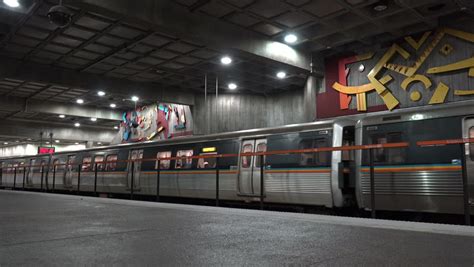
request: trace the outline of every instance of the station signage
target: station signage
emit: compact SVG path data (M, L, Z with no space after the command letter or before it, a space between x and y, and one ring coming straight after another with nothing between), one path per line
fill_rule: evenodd
M38 154L53 154L55 151L55 147L40 147L42 146L38 147Z

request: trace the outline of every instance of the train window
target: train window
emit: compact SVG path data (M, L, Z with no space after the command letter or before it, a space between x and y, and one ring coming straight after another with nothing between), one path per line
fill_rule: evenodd
M192 158L185 158L188 157L193 156L193 150L178 150L176 156L178 158L182 158L176 160L175 167L177 169L188 169L192 167Z
M474 143L470 143L469 146L469 151L470 159L474 161ZM469 130L469 138L474 138L474 127L471 127Z
M300 165L305 166L325 165L329 164L329 152L317 152L313 153L304 153L300 154L301 156L300 161ZM321 138L317 139L314 139L304 140L300 142L299 149L308 149L325 147L329 146L326 140L327 139Z
M55 159L53 160L53 164L52 166L54 169L56 171L62 167L60 164L61 164L60 160L59 159Z
M267 148L267 144L265 143L259 143L256 148L256 152L266 152ZM261 165L261 156L257 155L255 161L255 167L260 167ZM265 161L265 155L264 157L264 163Z
M156 157L157 159L170 158L171 156L171 151L165 151L163 152L158 152ZM170 167L170 160L160 160L160 169L169 169ZM158 159L155 164L155 169L158 169Z
M113 155L107 155L106 160L106 170L108 171L112 171L116 170L117 162L116 162L118 158L116 154L111 154Z
M83 157L82 166L81 170L84 171L90 171L91 169L91 162L92 158L89 156L87 157Z
M197 167L201 169L212 169L216 167L216 158L212 157L208 157L210 158L199 158ZM217 155L217 153L215 152L213 153L201 153L200 156L211 155Z
M398 163L403 163L405 160L405 148L395 148L387 149L381 148L374 151L374 162L389 163L395 164ZM382 134L382 133L371 135L371 141L370 139L371 144L381 144L401 142L402 140L402 133L398 132L391 132L393 133Z
M97 170L99 171L103 171L104 169L104 156L102 155L96 155L94 158L94 165L92 166L92 170L95 171L95 167L97 163Z
M251 163L251 160L252 156L242 156L241 159L241 166L244 168L249 168ZM252 153L253 151L253 145L251 144L245 144L242 148L242 153Z

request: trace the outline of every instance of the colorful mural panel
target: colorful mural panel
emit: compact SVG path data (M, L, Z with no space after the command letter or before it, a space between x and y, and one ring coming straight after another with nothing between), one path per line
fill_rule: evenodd
M447 102L464 100L468 96L474 96L474 83L472 79L474 75L474 34L449 28L442 28L434 32L430 31L425 32L416 37L409 36L404 38L402 42L392 44L387 50L346 57L331 59L326 62L326 92L318 95L317 106L326 103L330 99L338 108L318 107L318 118L331 117L366 112L424 105L442 104ZM338 99L334 99L335 94L330 91L335 91ZM370 103L366 100L370 97Z
M186 105L163 103L159 103L147 106L139 107L135 109L124 113L122 119L119 132L113 143L121 143L138 142L168 139L179 136L192 135L193 133L193 120L190 107Z

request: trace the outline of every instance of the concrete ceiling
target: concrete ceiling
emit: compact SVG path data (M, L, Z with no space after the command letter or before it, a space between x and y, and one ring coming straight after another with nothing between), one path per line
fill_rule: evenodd
M12 99L23 104L8 108L4 106L0 107L0 118L11 120L52 122L67 125L77 121L86 126L109 129L117 124L116 114L133 107L134 103L128 100L134 94L139 95L143 105L157 100L193 104L192 93L203 94L206 74L208 92L214 92L218 76L220 92L228 92L227 82L236 82L239 87L237 93L268 94L283 91L301 89L305 83L312 54L317 59L343 52L363 50L411 34L434 28L447 22L455 23L460 17L469 17L472 21L474 1L466 0L231 0L150 0L131 1L101 0L63 0L74 14L71 25L60 29L48 21L47 14L50 7L57 4L56 0L21 0L21 8L9 8L0 1L0 100L5 103ZM300 38L293 47L296 57L292 60L281 54L270 54L266 48L269 44L282 41L286 33L294 33ZM66 120L58 118L58 114L66 112L64 105L74 106L77 98L85 99L84 111L76 110L70 112ZM231 66L223 66L220 62L221 55L231 55L234 61ZM45 102L51 109L29 108L35 102ZM274 76L278 70L285 70L289 76L281 81ZM90 122L90 114L104 114L99 123ZM97 90L105 90L108 94L102 98L97 97ZM107 107L113 102L119 106L115 111ZM386 5L386 10L376 11L375 6Z

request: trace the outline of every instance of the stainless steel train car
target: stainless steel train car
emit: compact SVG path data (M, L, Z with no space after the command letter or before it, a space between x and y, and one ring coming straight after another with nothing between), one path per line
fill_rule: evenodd
M468 102L380 113L349 116L343 118L281 127L250 130L202 136L187 137L137 144L126 144L45 155L8 158L0 159L2 169L0 186L33 189L46 188L67 191L76 191L79 182L81 192L92 192L95 185L98 192L130 194L132 183L134 194L156 195L158 163L160 171L160 196L215 199L215 169L219 167L220 195L221 200L258 201L260 196L260 157L249 156L220 158L216 168L216 158L178 159L187 156L257 152L398 142L410 142L409 148L391 149L376 149L375 155L376 208L381 210L420 211L447 213L462 213L462 183L460 171L461 146L452 146L423 148L416 146L416 141L468 137L474 137L474 113L473 102ZM329 152L277 155L266 156L264 160L264 190L265 202L333 207L349 206L370 209L370 193L367 151L334 151ZM468 168L471 196L474 196L474 153L470 153L470 146L466 146L468 153ZM153 159L131 165L128 159ZM157 160L177 156L176 160ZM94 186L94 177L97 168L97 182Z

